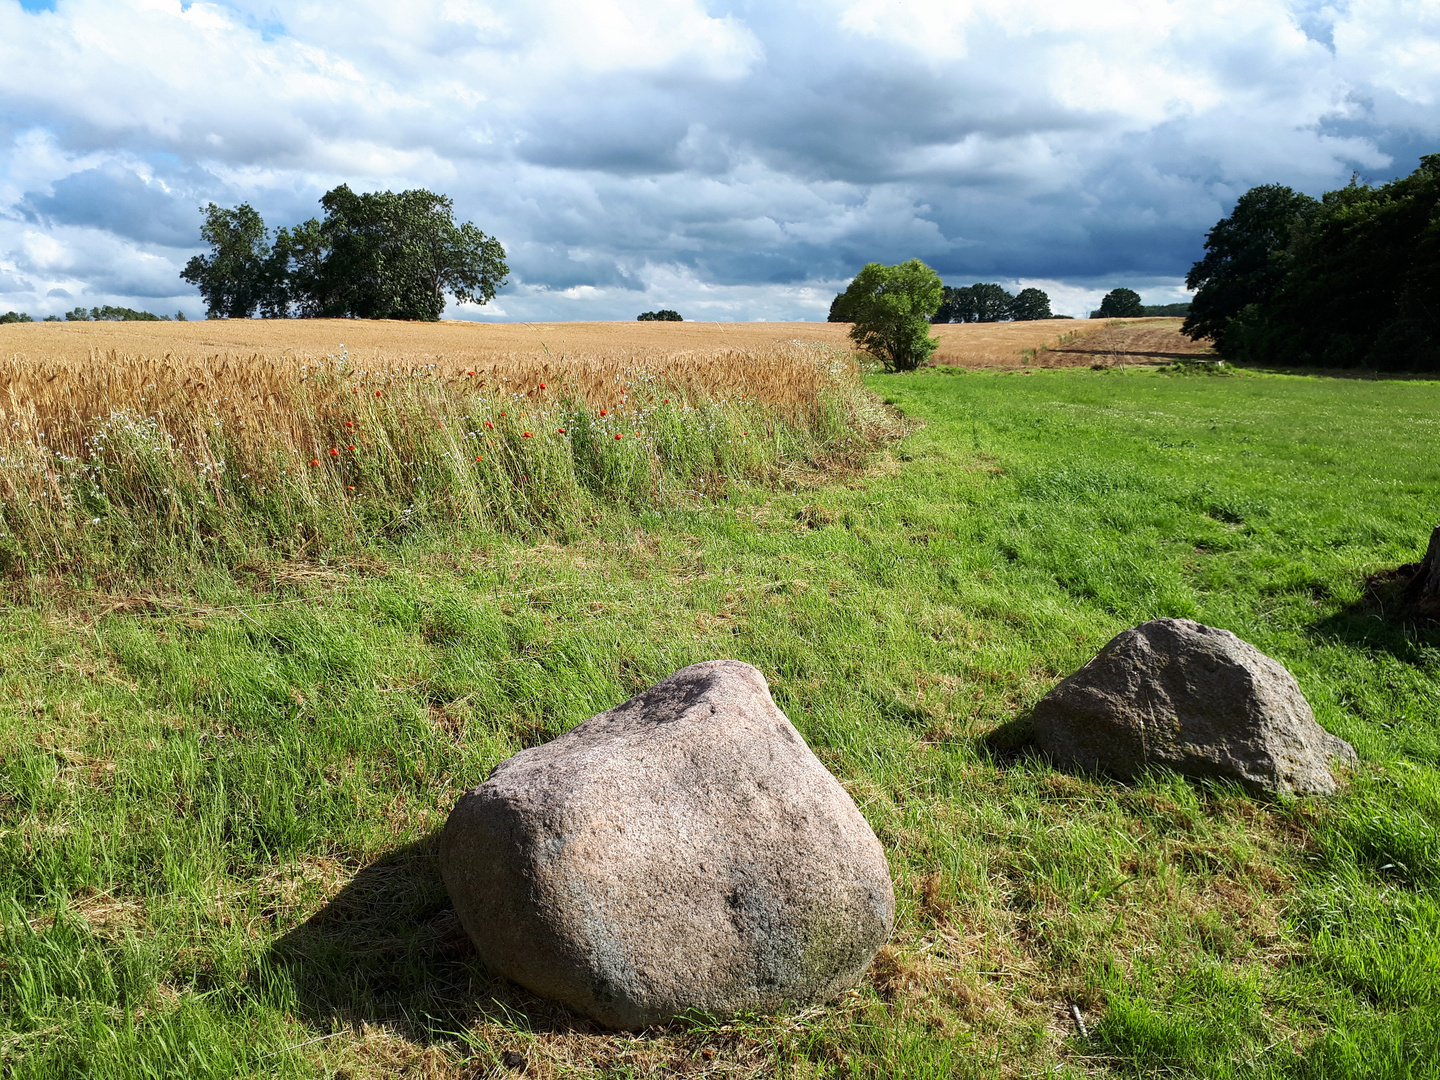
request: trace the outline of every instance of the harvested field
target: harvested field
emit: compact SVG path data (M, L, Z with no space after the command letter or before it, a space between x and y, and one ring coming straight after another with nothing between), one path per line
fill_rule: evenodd
M1178 361L1207 361L1219 359L1209 341L1194 341L1179 332L1183 319L1157 319L1108 321L1102 325L1061 341L1040 354L1039 362L1048 367L1100 363L1110 366L1122 364L1168 363Z
M1027 322L943 324L932 327L932 335L942 343L929 362L934 365L973 367L1018 367L1035 363L1033 357L1039 352L1098 325L1087 321L1068 319L1054 319Z
M1213 348L1206 342L1195 342L1179 333L1183 320L1172 318L1148 318L1131 320L1051 320L1028 322L941 325L933 328L942 345L930 361L933 366L1017 368L1027 366L1055 367L1155 363L1214 358Z

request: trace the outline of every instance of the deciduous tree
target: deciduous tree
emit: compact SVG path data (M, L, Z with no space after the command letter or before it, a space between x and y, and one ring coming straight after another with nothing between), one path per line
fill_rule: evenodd
M892 266L872 262L866 265L840 297L841 308L851 315L854 323L849 336L859 346L879 359L888 371L912 371L929 357L940 344L928 334L930 319L941 303L944 288L936 272L917 258Z
M1050 305L1050 300L1047 293L1037 287L1028 287L1021 290L1011 302L1008 309L1010 317L1017 321L1033 321L1053 318Z
M266 268L271 256L270 236L261 215L246 202L233 209L223 208L212 202L204 209L205 219L201 229L201 238L212 247L211 255L192 256L179 276L197 287L206 303L208 316L212 318L246 318L252 316L260 305L267 286Z
M1133 290L1121 287L1112 290L1102 299L1100 307L1092 316L1102 318L1134 318L1143 316L1143 306L1140 295Z
M361 194L342 184L321 197L324 217L279 230L272 239L259 214L247 204L230 211L210 203L201 235L212 247L211 255L192 257L181 277L200 287L210 317L249 317L258 311L269 318L289 315L436 320L444 310L447 294L462 302L485 303L492 299L509 274L502 245L470 223L456 223L450 198L421 189Z
M1231 214L1207 232L1204 257L1193 265L1186 278L1186 287L1196 291L1181 331L1193 339L1211 338L1224 353L1229 323L1249 304L1267 305L1286 275L1287 252L1297 227L1320 206L1314 199L1281 185L1263 185L1248 190L1237 202Z
M1002 321L1011 317L1011 305L1015 299L999 284L977 282L970 286L955 288L944 286L941 304L933 318L933 322L987 322Z

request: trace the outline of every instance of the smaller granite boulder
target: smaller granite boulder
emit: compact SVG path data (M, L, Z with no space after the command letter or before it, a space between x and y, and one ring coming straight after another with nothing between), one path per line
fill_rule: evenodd
M726 1015L801 1007L830 999L856 983L893 928L894 896L883 848L852 800L774 703L760 671L736 660L688 666L636 697L500 764L484 783L460 797L441 838L441 871L459 917L489 970L614 1028L639 1028L691 1012Z
M1089 663L1054 688L1033 710L1037 742L1059 765L1129 779L1152 767L1166 767L1186 775L1234 780L1253 794L1328 795L1337 790L1331 760L1355 761L1354 748L1320 727L1292 675L1281 665L1230 632L1182 619L1163 618L1148 622L1114 637Z

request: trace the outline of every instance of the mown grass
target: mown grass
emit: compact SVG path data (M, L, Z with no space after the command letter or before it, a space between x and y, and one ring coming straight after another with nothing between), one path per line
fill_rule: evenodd
M729 488L726 501L599 507L585 527L558 538L419 530L331 561L278 561L121 596L56 580L14 585L3 613L0 724L0 1056L9 1077L505 1075L504 1052L524 1055L527 1075L873 1077L1022 1076L1411 1077L1436 1075L1440 1043L1440 629L1398 621L1366 575L1417 557L1437 515L1439 384L1130 372L874 376L870 385L926 424L859 475L817 487ZM457 795L505 756L560 732L685 664L727 655L765 670L783 708L857 799L888 850L900 905L897 933L856 995L798 1016L609 1035L484 975L458 930L434 866L434 835ZM1119 629L1157 615L1188 616L1233 630L1291 668L1325 726L1354 743L1362 761L1337 800L1273 803L1159 774L1134 785L1054 772L1027 741L1025 710ZM1068 1015L1073 1002L1089 1025L1082 1039Z

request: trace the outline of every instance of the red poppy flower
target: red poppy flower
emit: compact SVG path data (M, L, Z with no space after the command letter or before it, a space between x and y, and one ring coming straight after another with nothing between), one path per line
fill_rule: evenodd
M347 448L348 450L353 452L355 450L355 446L350 444Z
M499 414L500 417L503 418L507 415L506 414L503 410Z
M346 421L346 428L354 428L354 422L352 421Z
M347 491L352 492L355 490L355 486L347 486Z
M377 398L382 396L382 392L379 388L375 391L375 395Z
M607 409L602 408L599 415L604 418L607 414Z
M493 424L488 420L484 422L484 426L488 429L493 429Z
M622 439L622 434L620 433L616 433L614 438L618 441Z
M445 426L445 425L443 421L442 421L438 423L438 428L442 430Z
M566 429L562 427L557 429L557 433L561 435L566 434Z
M332 447L329 452L332 457L338 457L339 453L338 448Z
M476 462L480 462L484 460L482 455L476 455L475 460Z
M539 384L539 388L540 390L544 390L547 388L545 382L544 384L543 382Z
M472 370L467 372L468 377L469 376L474 376L475 372Z
M742 437L748 437L748 430L742 432Z
M663 403L668 404L670 399L666 398L664 400L663 398Z
M527 439L532 437L532 433L528 431L522 432L522 437Z
M310 462L311 467L318 467L320 463L318 459L312 459Z

